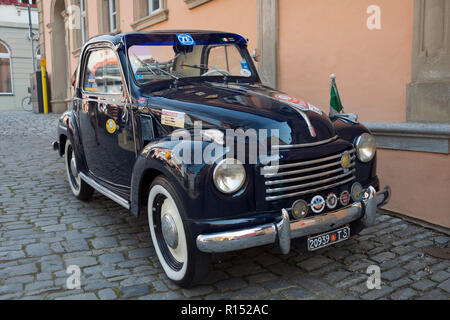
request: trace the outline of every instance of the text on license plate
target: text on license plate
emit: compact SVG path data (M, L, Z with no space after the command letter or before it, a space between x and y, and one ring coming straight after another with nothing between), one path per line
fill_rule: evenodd
M350 236L350 229L347 225L346 227L336 230L320 235L312 237L308 237L307 241L308 251L312 251L329 246L330 245L347 240Z

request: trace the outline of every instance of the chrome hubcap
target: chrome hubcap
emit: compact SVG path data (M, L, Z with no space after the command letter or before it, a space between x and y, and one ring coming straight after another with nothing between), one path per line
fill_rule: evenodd
M175 249L178 247L178 232L175 221L174 220L169 214L166 214L162 217L161 222L161 226L164 239L167 244L170 248Z
M70 163L71 171L72 176L75 178L79 177L78 176L78 172L76 164L75 157L72 155Z

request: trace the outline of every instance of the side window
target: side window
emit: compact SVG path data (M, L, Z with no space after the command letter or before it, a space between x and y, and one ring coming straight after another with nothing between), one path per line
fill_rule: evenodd
M123 84L118 61L113 51L109 49L98 49L90 52L84 75L84 90L88 92L107 94L121 94L123 91Z

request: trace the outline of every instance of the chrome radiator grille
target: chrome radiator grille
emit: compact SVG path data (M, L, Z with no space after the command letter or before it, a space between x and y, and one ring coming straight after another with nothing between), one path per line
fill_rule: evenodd
M261 169L261 174L265 176L266 196L266 201L272 201L312 194L336 187L350 182L356 178L355 175L355 150L353 149L348 151L351 160L349 168L344 168L341 164L341 159L345 152L318 159L300 162L282 164L281 162L279 166L266 166Z

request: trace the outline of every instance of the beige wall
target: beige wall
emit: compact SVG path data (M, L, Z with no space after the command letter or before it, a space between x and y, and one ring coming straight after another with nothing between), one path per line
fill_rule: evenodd
M380 150L378 154L380 160L378 163L378 172L381 173L381 180L383 184L391 185L392 191L392 199L385 209L411 216L415 218L450 228L450 211L449 207L450 175L450 157L447 155L406 151Z
M406 86L411 80L411 62L413 22L413 0L338 0L321 0L317 1L301 0L279 0L280 18L280 89L308 100L328 111L329 101L330 81L329 76L334 72L337 76L337 83L346 112L359 114L361 121L405 122L406 118ZM369 31L365 23L369 16L365 11L373 3L381 7L381 30Z

